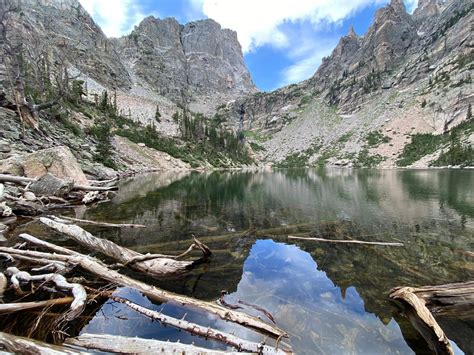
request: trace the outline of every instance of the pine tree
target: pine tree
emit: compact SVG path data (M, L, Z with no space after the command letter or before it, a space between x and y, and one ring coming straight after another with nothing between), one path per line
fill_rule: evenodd
M155 115L155 119L157 122L161 122L161 114L159 110L159 106L157 104L156 109Z

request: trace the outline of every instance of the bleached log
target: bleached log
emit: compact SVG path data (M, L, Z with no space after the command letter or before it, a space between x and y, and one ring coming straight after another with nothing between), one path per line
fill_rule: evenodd
M425 301L414 293L414 289L409 287L398 288L392 289L389 297L393 300L400 302L404 307L404 313L407 317L413 326L425 340L430 348L435 354L442 355L453 355L454 353L449 340L427 307Z
M58 220L58 217L52 217L52 219L57 220L55 221L67 224L69 223L67 222L61 222L61 220L64 220L72 222L76 222L80 224L84 224L100 226L106 227L119 228L146 228L146 226L145 225L135 224L119 224L103 222L99 222L95 221L80 219L64 216L60 216Z
M3 295L7 287L8 283L8 282L7 278L3 272L0 272L0 301L3 297Z
M337 243L358 244L374 245L387 246L394 246L401 247L405 245L403 243L395 242L372 242L368 241L352 240L339 240L309 237L288 236L288 239L293 239L309 241L323 242L330 243Z
M11 352L17 354L52 355L79 354L88 354L84 352L66 348L65 347L53 345L31 339L13 335L6 333L0 331L0 349L6 351Z
M85 333L73 338L66 339L65 343L84 348L93 349L108 352L127 354L138 354L142 355L149 354L162 354L211 355L238 354L233 352L227 352L202 348L192 345L150 339L136 338L104 334L91 334Z
M64 305L72 303L75 299L72 297L64 297L60 298L42 301L24 302L12 303L0 304L0 314L10 313L27 310L40 308L44 308L56 305Z
M34 258L42 258L50 260L57 260L81 266L85 270L103 279L116 284L134 289L142 293L153 301L164 303L168 302L187 308L195 309L202 312L211 314L223 320L229 321L275 338L279 338L287 336L286 332L274 325L269 324L257 318L238 311L228 309L211 302L203 301L170 292L129 277L109 268L95 258L71 251L64 248L31 236L29 236L28 241L35 244L49 249L62 254L48 253L4 247L0 247L0 252L10 253L14 258L17 255L22 255Z
M11 283L15 289L20 289L20 282L32 282L36 281L51 282L55 283L57 287L61 289L70 290L75 300L71 303L70 310L66 315L66 320L72 320L81 314L84 309L87 298L87 293L82 285L75 283L69 283L64 276L54 273L38 275L30 275L28 272L22 271L15 267L7 267L6 274L10 276Z
M37 180L38 179L19 176L3 174L0 174L0 182L10 182L19 184L24 183L29 183L37 181ZM117 190L117 186L108 187L96 186L82 185L74 184L73 189L77 190L90 191L106 191Z
M163 324L171 326L178 329L183 330L195 335L221 342L234 348L239 351L262 354L289 354L290 352L268 346L263 343L259 343L248 341L230 334L214 329L189 322L183 319L180 320L149 309L123 298L115 296L111 296L110 298L115 301L126 305L137 312L153 320L159 321Z
M112 258L121 264L126 265L135 270L155 277L160 278L183 274L187 272L194 262L192 261L181 261L166 257L160 256L150 258L141 259L143 255L130 249L120 246L113 242L108 240L96 237L91 234L80 227L75 225L69 225L57 222L41 216L40 221L44 224L63 234L67 235L80 244L92 250L98 251Z

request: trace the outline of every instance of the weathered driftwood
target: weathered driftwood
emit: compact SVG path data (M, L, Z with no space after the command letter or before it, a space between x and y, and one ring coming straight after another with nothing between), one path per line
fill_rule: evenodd
M117 181L119 179L118 177L114 177L114 178L106 180L88 180L90 184L95 186L100 185L107 185Z
M418 288L411 288L412 292L418 297L424 300L428 309L435 315L441 315L444 317L449 317L459 319L474 320L474 281L463 283L454 283L435 286L426 286Z
M398 288L392 289L389 297L393 300L400 302L404 308L404 313L412 324L415 329L419 332L426 341L431 350L436 354L443 355L447 354L452 355L454 353L449 340L427 307L424 299L419 297L414 293L414 289L409 287Z
M0 304L0 314L10 313L27 310L40 308L44 308L57 305L64 305L72 303L75 299L72 297L64 297L60 298L42 301L22 302L16 303L12 303Z
M83 352L72 349L70 349L60 346L52 345L35 340L27 338L17 336L2 332L0 332L0 349L6 351L18 354L52 355L75 354L86 354Z
M71 222L75 222L79 224L93 225L105 227L118 228L146 228L146 226L145 225L137 224L119 224L103 222L99 222L95 221L80 219L65 216L61 216L58 218L59 217L52 218L59 222L61 222L61 220L66 220L61 223L70 224Z
M22 183L30 183L35 182L38 180L34 178L31 178L4 174L0 174L0 182L9 182L21 184ZM72 188L72 189L76 190L91 191L106 191L117 190L116 186L109 187L95 186L84 185L74 184Z
M21 255L36 259L40 259L57 260L79 266L97 276L110 282L123 286L132 288L141 292L153 301L162 302L167 302L209 313L224 320L232 322L254 330L263 334L278 338L288 336L285 332L276 326L267 323L257 318L238 311L230 310L214 303L199 300L170 292L129 277L109 268L103 263L92 257L84 255L39 239L31 236L21 235L23 239L36 245L47 248L56 253L48 253L26 250L21 250L5 247L0 247L0 252L8 253L14 257L17 255Z
M144 255L130 249L120 246L113 242L108 240L96 237L91 234L80 227L75 225L69 225L55 221L49 218L41 217L40 221L44 224L54 229L59 232L67 235L80 244L92 250L98 251L112 258L118 262L140 272L156 277L160 278L183 274L187 272L195 262L191 261L187 261L175 260L168 257L158 256L150 258L141 259ZM206 253L204 256L207 257Z
M66 315L66 320L72 320L81 314L84 309L87 298L87 293L82 285L75 283L69 283L64 276L52 273L40 275L31 275L27 272L21 271L15 267L10 267L5 271L10 277L11 282L14 288L20 289L20 282L27 282L41 281L46 282L53 282L58 288L68 290L72 293L74 300L71 304L70 309Z
M221 342L234 348L239 351L256 353L261 354L287 354L291 352L285 351L268 346L263 343L257 343L245 340L231 334L214 329L189 322L183 319L178 319L165 315L161 313L144 307L121 297L111 296L110 298L115 301L126 305L137 312L153 320L159 321L163 324L171 326L178 329L183 330L195 335Z
M320 238L308 237L288 236L288 239L293 239L311 241L323 242L332 243L337 243L358 244L374 245L387 246L404 246L404 244L403 243L395 242L372 242L368 241L352 240L340 240L328 239Z
M73 338L66 339L65 343L84 348L93 349L108 352L127 354L162 354L211 355L236 354L238 353L206 349L192 345L161 341L159 340L127 337L104 334L91 334L85 333Z

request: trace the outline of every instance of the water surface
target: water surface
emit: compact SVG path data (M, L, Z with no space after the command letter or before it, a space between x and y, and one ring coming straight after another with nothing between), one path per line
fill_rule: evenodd
M286 170L273 172L162 173L139 176L124 182L116 198L84 214L78 209L78 216L91 219L146 224L148 229L113 231L101 228L91 229L94 233L141 252L178 253L186 249L194 233L214 251L213 258L179 280L152 281L160 287L205 300L216 300L225 289L227 303L236 303L240 300L261 306L272 313L278 325L290 334L289 342L297 354L392 354L429 353L427 346L387 297L388 291L395 286L417 286L474 280L474 259L465 251L472 251L474 243L474 172L457 170ZM82 332L103 332L185 342L210 347L223 348L219 345L163 327L138 316L123 306L106 302L84 328ZM474 353L474 322L439 317L439 322L451 340L457 353ZM162 312L179 316L187 314L187 319L237 333L250 339L261 340L257 335L202 315L165 305ZM322 243L288 240L287 235L375 241L400 241L405 247L393 247ZM164 305L154 304L138 293L122 288L116 292L154 309L162 309ZM244 310L264 318L262 314L252 308Z

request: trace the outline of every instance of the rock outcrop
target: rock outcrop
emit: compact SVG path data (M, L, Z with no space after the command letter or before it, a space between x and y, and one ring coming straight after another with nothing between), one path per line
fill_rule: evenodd
M12 157L1 162L0 165L0 173L20 176L24 176L32 178L40 178L48 173L62 180L70 180L79 185L88 185L89 183L80 166L68 147L61 146L41 150L21 156Z
M121 58L128 63L132 72L138 79L143 81L160 94L181 105L187 105L195 102L202 103L213 100L215 107L220 103L257 91L243 60L242 51L235 32L227 29L222 29L218 23L210 19L193 22L181 26L174 18L157 19L151 16L146 18L128 35L114 41Z

